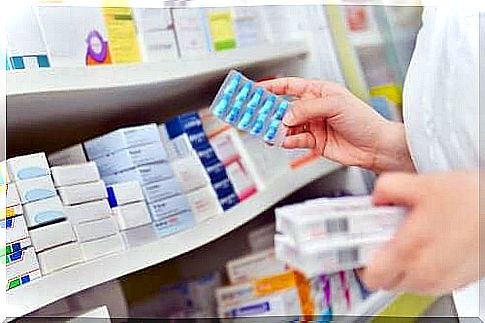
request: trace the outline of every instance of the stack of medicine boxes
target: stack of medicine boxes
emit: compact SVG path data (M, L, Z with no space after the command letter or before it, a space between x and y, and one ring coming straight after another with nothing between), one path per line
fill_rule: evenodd
M0 259L2 264L6 264L7 282L7 290L26 284L35 279L41 277L41 273L35 253L31 243L19 196L15 185L9 183L9 179L5 167L5 163L2 163L1 170L0 184L2 189L2 194L6 194L6 206L2 211L0 218L0 229L5 229L6 235L6 244L0 248Z
M181 115L173 118L169 120L164 124L160 126L161 135L178 157L185 157L195 153L198 156L200 163L195 163L194 167L201 164L209 178L212 187L215 192L221 206L224 211L228 210L239 203L239 199L228 176L225 168L215 153L206 135L202 126L202 122L199 115L195 112Z
M84 148L89 159L95 161L106 186L131 181L137 181L141 184L145 198L148 204L154 227L159 237L184 230L194 225L194 219L188 203L177 180L173 178L173 173L168 162L168 156L162 144L156 123L119 129L110 133L88 141L84 143Z
M44 152L16 157L8 160L7 165L10 179L14 182L24 209L24 213L33 248L37 254L38 262L43 275L56 271L82 261L81 251L71 227L70 223L66 221L64 209L53 183L49 166Z
M122 250L123 246L122 240L117 226L114 220L110 215L111 212L107 200L107 193L104 183L101 179L96 164L92 162L52 167L51 170L55 185L65 206L65 212L68 219L73 228L83 256L84 260L90 260Z
M111 208L113 217L116 221L120 230L126 247L132 247L156 238L153 228L151 224L151 220L141 185L138 181L129 181L110 185L107 188L108 200Z

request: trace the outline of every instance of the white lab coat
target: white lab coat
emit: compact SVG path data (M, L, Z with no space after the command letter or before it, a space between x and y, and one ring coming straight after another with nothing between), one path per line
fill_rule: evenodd
M477 10L459 8L448 6L426 8L423 15L423 26L419 34L415 50L404 87L404 118L411 155L418 172L423 173L436 171L457 170L478 170L480 160L484 157L479 155L479 15ZM478 283L466 289L454 292L455 304L459 317L479 317ZM478 254L472 256L478 258Z

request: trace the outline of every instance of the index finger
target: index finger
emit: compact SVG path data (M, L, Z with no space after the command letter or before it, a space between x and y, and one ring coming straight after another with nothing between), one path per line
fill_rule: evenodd
M311 90L313 82L302 78L296 77L287 77L264 81L260 82L256 84L265 88L269 91L277 95L286 95L295 96L300 98L306 96L311 93L313 97L315 95Z

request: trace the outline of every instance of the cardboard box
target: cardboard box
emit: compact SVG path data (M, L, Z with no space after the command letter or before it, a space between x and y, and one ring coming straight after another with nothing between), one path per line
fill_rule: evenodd
M24 180L20 180L15 183L20 197L21 203L24 204L53 197L57 195L57 192L55 188L51 176L44 176Z
M30 234L33 246L36 252L38 252L71 242L76 241L76 238L73 231L71 224L67 221L62 221L30 230Z
M141 49L145 62L170 61L178 58L178 54L177 45L175 37L170 9L160 8L134 8L134 12Z
M224 211L226 211L239 204L239 197L234 193L232 194L231 194L222 198L219 198L219 201Z
M220 214L223 212L222 208L220 204L217 196L211 186L207 186L209 187L202 188L187 194L187 199L191 208L193 214L197 223L203 222L210 218Z
M179 195L183 193L180 183L175 179L170 179L158 182L157 182L143 186L143 190L147 203L152 203Z
M12 181L16 181L28 179L38 177L50 175L50 170L45 153L37 153L35 154L27 155L11 158L7 160L7 164L9 175Z
M56 187L68 186L73 185L86 183L99 181L101 178L95 162L89 162L85 163L52 167L51 170L53 180Z
M152 241L155 241L158 237L152 224L142 226L138 227L129 229L130 230L121 231L121 235L123 239L125 247L131 248L146 244Z
M165 180L174 177L170 164L164 162L160 162L151 164L139 166L135 168L115 173L116 174L104 176L103 179L107 185L111 185L131 181L138 181L142 186L156 182Z
M229 280L231 284L236 284L248 282L262 277L280 274L287 271L287 266L281 261L276 258L274 248L245 256L229 261L226 265L226 269Z
M191 211L182 211L181 213L173 214L167 216L161 219L154 220L153 224L158 236L162 237L184 231L191 228L195 226L195 220L193 215Z
M111 208L144 200L144 195L140 183L135 181L131 181L129 182L114 184L106 187L108 197L108 201Z
M13 206L4 208L0 208L0 221L10 218L23 215L23 209L22 205L15 205L17 206Z
M86 260L90 260L94 259L114 253L122 251L124 247L123 245L123 241L120 235L116 234L105 238L88 242L81 243L81 248L83 256Z
M206 32L205 22L205 18L203 10L199 8L177 8L172 11L174 19L174 23L176 32L178 46L180 51L181 57L198 57L206 55L210 50L210 40Z
M29 236L25 219L21 214L20 216L12 217L2 220L0 220L0 228L5 229L6 239L6 244L9 244L29 237Z
M107 200L101 200L80 204L72 206L65 206L64 208L66 216L70 222L74 225L81 223L98 220L109 217L111 214L111 209Z
M82 144L77 144L58 151L50 154L47 156L50 166L60 166L65 165L80 164L88 162L86 155L83 148Z
M65 205L74 205L83 203L90 202L107 198L107 194L104 182L102 181L95 182L62 187L58 188L58 192L62 200Z
M191 209L186 196L184 195L180 195L168 199L149 204L150 213L154 221L162 220L170 216L175 215L181 213L185 211L190 211Z
M140 166L154 163L167 161L168 157L164 148L161 142L155 142L147 145L124 149L103 157L99 157L96 161L99 171L102 177L126 170L128 170Z
M14 183L9 183L11 184L6 184L6 207L11 207L16 206L21 204L21 202L17 187Z
M210 184L210 180L205 169L199 159L195 154L194 154L178 159L174 160L171 164L173 171L181 186L184 191L189 192L201 188Z
M65 214L63 206L59 197L57 196L51 198L34 202L24 205L24 214L28 228L30 228L38 226L43 225L65 218Z
M138 126L123 128L114 131L96 138L89 140L84 143L84 147L86 154L90 160L95 160L113 153L129 148L141 146L150 144L160 142L160 135L156 124L155 123Z
M120 230L125 230L145 225L150 223L151 221L150 215L147 208L146 203L144 201L116 207L112 209L114 219L117 221L118 226Z
M28 247L32 246L32 243L30 237L25 238L11 243L5 243L7 244L1 247L0 248L0 257L14 253L27 248Z
M83 262L84 259L81 250L80 244L76 242L66 244L50 249L46 250L37 254L40 267L42 274L46 275L51 273L68 267Z
M102 219L88 222L84 222L79 224L73 225L73 229L77 238L77 240L81 243L99 239L113 235L119 232L117 225L115 221L112 217Z
M30 247L10 254L5 256L0 256L1 262L6 264L6 272L7 284L6 289L9 290L28 283L31 281L41 277L39 265L34 249Z

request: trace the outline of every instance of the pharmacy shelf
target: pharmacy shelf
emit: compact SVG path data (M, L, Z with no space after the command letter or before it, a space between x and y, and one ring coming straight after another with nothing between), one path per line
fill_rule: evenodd
M54 68L26 71L12 71L8 73L6 83L8 122L17 126L37 124L54 120L73 120L77 117L98 117L112 113L118 113L125 108L139 107L157 103L169 98L186 97L189 92L194 96L194 91L203 89L209 84L214 85L214 79L221 78L232 68L242 69L302 58L309 52L306 41L293 41L255 47L242 48L212 53L199 58L163 62L88 67Z
M26 315L55 301L89 288L163 262L200 247L225 235L250 221L282 199L311 182L340 168L338 164L329 161L317 160L296 170L291 170L280 175L267 185L267 188L225 213L200 224L189 230L150 242L144 245L126 250L122 252L77 265L46 276L30 283L7 292L7 317L18 317Z

